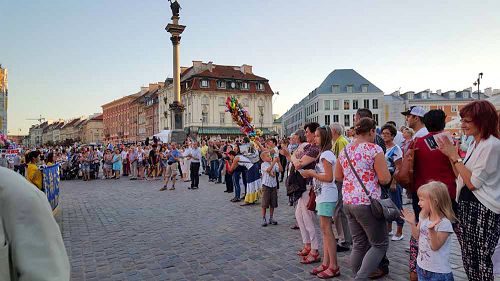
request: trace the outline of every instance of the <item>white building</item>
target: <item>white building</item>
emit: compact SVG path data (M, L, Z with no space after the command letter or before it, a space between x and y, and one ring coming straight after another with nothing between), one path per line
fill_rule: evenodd
M321 125L328 125L332 123L337 122L347 127L353 126L354 115L358 109L363 108L370 109L378 123L384 122L382 112L382 105L384 101L384 94L379 88L352 69L337 69L328 75L321 85L311 92L297 104L296 104L282 116L285 135L289 135L296 130L308 122L317 122Z
M253 74L251 65L233 66L217 65L210 62L193 61L193 65L188 68L181 68L181 94L182 104L186 106L183 121L186 132L195 135L218 135L225 136L241 134L238 127L233 121L229 112L226 112L226 98L232 96L237 97L240 103L246 108L253 119L252 124L257 128L262 128L264 134L269 134L273 126L272 107L272 100L273 92L267 79ZM160 130L171 128L170 113L168 106L174 99L172 85L167 86L159 93L159 124Z

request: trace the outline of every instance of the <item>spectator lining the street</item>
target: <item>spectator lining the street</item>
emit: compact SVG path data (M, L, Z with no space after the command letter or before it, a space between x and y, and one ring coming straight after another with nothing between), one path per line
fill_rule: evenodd
M273 225L277 225L277 221L274 218L274 211L278 206L278 200L277 183L276 176L282 169L280 165L274 162L271 156L269 151L263 151L260 156L263 162L260 169L262 176L262 200L261 204L263 221L261 225L265 227L269 224ZM269 209L269 221L266 220L266 210Z
M498 170L500 162L499 118L494 106L488 101L482 100L472 102L460 109L461 124L463 132L468 136L473 136L474 140L469 147L464 161L462 161L454 144L448 138L441 138L437 140L440 151L450 159L457 177L456 186L457 186L458 214L460 230L457 235L461 245L463 263L468 279L473 281L480 280L493 280L493 270L492 257L500 236L500 174Z
M419 281L449 280L452 281L453 277L450 261L451 235L453 231L452 223L456 221L447 187L444 183L434 181L420 187L418 191L419 203L421 208L420 219L418 223L415 217L415 213L408 210L403 210L403 218L411 225L412 231L412 235L418 242L417 273Z
M323 259L322 264L311 271L311 274L315 275L322 279L332 278L340 275L340 269L337 262L337 246L332 227L332 220L338 197L338 192L334 180L333 168L337 159L332 151L332 135L329 126L323 126L316 129L315 134L315 143L320 149L321 153L314 169L309 169L301 171L301 175L306 178L312 178L314 191L316 198L316 210L320 220L320 227L323 237Z

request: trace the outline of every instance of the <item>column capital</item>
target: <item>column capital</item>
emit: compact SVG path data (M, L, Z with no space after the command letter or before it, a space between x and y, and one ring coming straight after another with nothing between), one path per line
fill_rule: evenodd
M176 45L180 44L181 36L171 36L170 39L171 40L173 45Z

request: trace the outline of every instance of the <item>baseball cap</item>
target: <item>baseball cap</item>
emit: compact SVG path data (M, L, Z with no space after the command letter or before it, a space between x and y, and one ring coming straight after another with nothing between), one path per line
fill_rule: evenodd
M425 117L424 116L427 112L425 109L419 106L411 106L407 111L401 112L401 114L406 116L408 115L412 115L421 117Z

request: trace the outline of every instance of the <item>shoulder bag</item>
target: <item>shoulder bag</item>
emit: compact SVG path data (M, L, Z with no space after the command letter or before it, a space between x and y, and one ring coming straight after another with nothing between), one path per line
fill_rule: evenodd
M393 201L389 198L385 199L376 199L372 198L358 174L353 166L349 157L346 149L343 149L347 160L352 171L361 185L364 191L369 198L371 205L371 211L373 215L376 219L384 219L384 218L388 221L393 221L401 216L400 211Z

